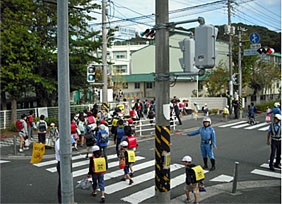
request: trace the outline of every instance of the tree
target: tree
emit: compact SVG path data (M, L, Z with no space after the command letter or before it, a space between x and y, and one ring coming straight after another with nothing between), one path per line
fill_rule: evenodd
M57 56L56 52L57 48L57 13L56 2L49 1L1 0L1 7L1 58L1 103L5 102L7 95L12 101L12 121L16 121L16 115L17 101L30 92L35 92L38 100L38 107L43 106L50 105L52 101L57 100ZM100 60L92 56L92 52L102 47L99 37L95 42L94 37L101 31L89 31L88 22L96 19L90 15L93 10L101 7L90 0L71 0L69 3L70 65L71 90L75 90L87 87L86 78L86 68L88 64L94 61L99 62Z
M263 90L265 87L265 89L272 86L271 85L277 80L280 80L281 78L281 70L272 63L261 61L263 60L258 60L254 65L252 69L252 73L250 76L249 86L253 89L253 95L257 95L258 92Z
M207 93L208 91L209 96L213 97L218 96L222 96L226 94L228 82L228 73L227 68L223 63L219 63L219 65L215 68L213 70L209 71L206 72L206 76L207 78L203 81L203 85L207 88Z

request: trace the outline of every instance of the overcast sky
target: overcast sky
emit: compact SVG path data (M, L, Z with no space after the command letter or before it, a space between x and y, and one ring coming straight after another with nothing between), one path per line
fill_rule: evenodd
M281 32L281 0L232 0L236 3L232 3L232 15L231 20L234 24L239 22L250 25L257 25L262 26L277 32ZM108 11L111 16L108 20L111 27L117 26L134 29L138 32L141 32L148 28L155 26L155 20L154 16L155 12L155 0L144 0L140 1L136 0L112 0L108 7ZM195 19L200 16L205 18L206 24L221 25L228 24L227 4L227 0L169 0L169 21L172 22L180 22L179 21ZM181 24L181 26L188 28L195 27L199 24L197 23L191 23L187 24ZM92 23L99 23L100 18L99 14L95 14L98 20Z

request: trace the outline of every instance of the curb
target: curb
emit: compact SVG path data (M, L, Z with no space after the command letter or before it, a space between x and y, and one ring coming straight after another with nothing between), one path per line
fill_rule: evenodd
M231 193L233 183L219 184L208 187L206 187L207 192L200 192L199 195L199 201L201 202L211 197L221 194L228 194L231 196L237 196L242 194L239 190L252 189L257 190L257 188L263 188L281 186L281 180L257 180L255 181L245 181L239 182L237 183L238 189L237 187L237 192L233 193ZM171 203L181 203L183 204L183 202L186 198L185 192L184 191L183 195L178 197L171 200Z

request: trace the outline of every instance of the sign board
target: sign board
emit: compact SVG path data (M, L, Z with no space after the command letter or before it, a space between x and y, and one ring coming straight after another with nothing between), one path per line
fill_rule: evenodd
M260 39L260 37L258 33L254 32L255 33L251 33L249 37L250 41L252 44L256 44L259 43Z
M251 44L250 46L250 49L257 49L261 48L261 44L259 43L255 44Z
M244 56L248 56L257 55L258 54L257 49L244 49Z
M123 35L125 35L131 37L135 37L136 36L136 32L135 29L127 28L123 27L119 27L119 33Z

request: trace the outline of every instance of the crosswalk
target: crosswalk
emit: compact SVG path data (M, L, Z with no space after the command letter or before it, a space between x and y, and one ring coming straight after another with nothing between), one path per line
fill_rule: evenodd
M265 122L257 123L253 125L251 125L245 121L241 121L237 122L229 123L222 125L221 125L217 127L224 128L241 129L252 130L256 129L260 131L267 131L269 127L270 123Z
M136 156L136 162L133 167L135 172L135 176L133 177L134 185L128 185L128 182L120 181L120 179L123 175L123 170L119 168L119 163L117 159L115 154L111 155L108 155L108 170L104 177L106 187L105 190L105 194L108 195L113 194L117 192L125 192L120 194L125 196L120 198L120 200L125 202L132 203L140 203L148 199L153 197L155 193L153 182L155 178L155 169L154 171L155 159L149 160L145 157L141 155ZM79 183L83 179L87 176L88 170L89 160L83 155L72 156L73 179L75 184ZM185 180L184 165L177 163L173 163L170 167L170 171L172 176L170 185L171 189L175 188L181 185L184 185ZM269 171L266 164L262 164L258 169L254 169L251 173L254 174L276 178L282 178L278 173ZM39 168L44 168L48 172L52 174L56 172L56 160L49 160L33 165ZM224 175L222 174L210 179L209 181L222 182L230 182L233 180L233 176ZM127 191L130 187L133 192L128 195ZM131 186L139 186L136 190ZM209 171L205 171L205 175L209 173Z

